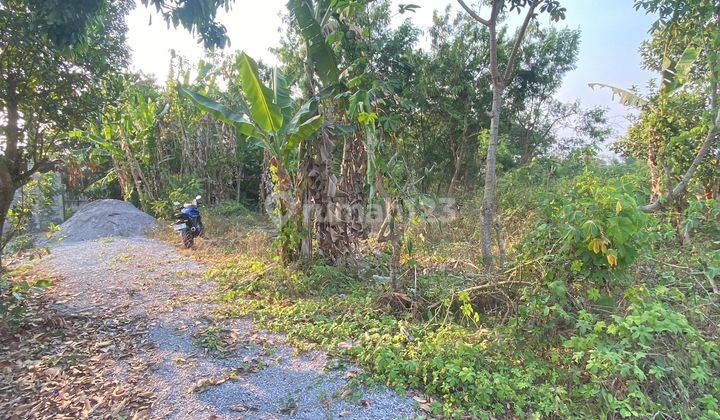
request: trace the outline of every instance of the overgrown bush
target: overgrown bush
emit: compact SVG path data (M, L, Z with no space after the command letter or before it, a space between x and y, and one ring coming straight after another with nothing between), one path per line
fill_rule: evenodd
M691 417L710 416L717 411L720 361L717 344L706 338L698 328L690 323L680 308L675 307L668 301L688 299L678 287L646 284L630 276L628 270L640 255L648 255L655 235L651 234L649 224L652 218L637 208L636 192L641 190L632 178L607 179L587 171L575 180L566 193L549 195L542 208L545 220L532 232L521 246L518 267L540 283L524 288L517 321L519 338L532 336L532 346L557 348L559 361L567 370L572 400L585 401L582 407L594 407L605 416L640 417L686 413Z
M4 250L7 245L14 243L10 247L10 252L16 252L34 247L34 240L29 234L33 229L33 215L47 211L48 206L54 204L54 197L60 192L55 183L54 173L47 174L37 175L20 190L19 196L7 213L7 220L0 238L0 250Z

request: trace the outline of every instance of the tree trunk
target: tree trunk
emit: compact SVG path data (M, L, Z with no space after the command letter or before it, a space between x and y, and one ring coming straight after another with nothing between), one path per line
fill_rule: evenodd
M650 204L644 206L640 206L639 209L646 212L654 212L662 209L671 204L676 200L685 195L689 183L701 163L706 157L712 145L716 142L720 129L720 108L719 108L713 123L693 161L679 182L670 190L668 185L669 193L665 196Z
M458 179L459 178L462 164L462 157L457 150L454 157L454 167L453 174L451 178L447 193L448 196L454 196L456 192Z
M519 161L519 165L524 165L530 162L534 156L535 148L531 145L533 137L531 131L524 128L520 129L526 132L522 137L521 143L523 152L522 153Z
M661 177L657 165L657 148L652 140L651 143L648 147L648 151L647 162L650 172L651 184L651 192L650 201L653 202L659 199L661 192L661 185L662 187Z
M113 166L117 175L119 184L123 195L123 200L129 200L131 195L131 184L128 178L128 175L126 170L119 160L114 156L112 157Z
M301 219L301 225L303 230L300 248L300 256L303 261L308 262L312 259L313 249L312 244L314 215L310 205L312 197L309 186L309 177L310 171L313 166L313 157L311 153L312 144L307 139L303 139L299 148L298 159L300 163L298 183L296 190L299 216Z
M6 111L7 122L5 128L6 139L5 150L5 158L8 171L12 173L19 170L17 163L18 154L18 143L20 139L20 133L18 123L20 118L18 109L19 103L19 99L17 94L16 83L14 77L8 76L7 88Z
M26 168L20 168L18 149L18 143L20 139L20 133L18 122L20 118L18 108L19 100L17 92L15 79L10 75L7 82L6 116L5 137L5 146L4 155L0 157L0 272L2 272L2 253L5 245L3 231L8 212L16 190L20 171Z
M493 232L496 226L495 220L496 208L495 196L496 180L496 158L499 139L499 134L500 112L502 96L502 86L498 83L494 83L491 114L491 121L489 143L487 152L485 178L483 203L482 210L482 235L481 244L483 260L488 267L492 268L494 264L494 259L492 250L493 236Z
M527 2L528 7L522 24L516 34L511 52L507 61L504 73L500 73L498 57L498 43L497 26L501 10L505 2L501 0L492 0L492 7L491 16L488 20L481 17L461 0L457 0L460 5L474 19L487 27L490 35L490 46L489 57L493 91L490 136L486 163L485 184L483 201L482 240L481 244L484 263L492 269L494 261L492 250L492 234L494 229L498 229L498 237L501 237L499 230L501 225L495 222L496 204L495 194L496 178L496 158L499 136L500 113L502 104L502 94L504 89L512 80L516 61L527 29L530 23L535 17L535 10L542 2L535 0Z
M4 227L6 220L7 214L11 205L14 195L14 189L12 188L6 189L3 182L2 189L0 192L0 273L4 272L3 271L2 259L5 246L6 245L5 240Z
M459 144L454 151L454 169L448 190L448 196L452 196L456 194L458 178L459 178L462 166L462 162L467 145L468 139L467 140L468 130L468 117L466 112L463 119L463 126ZM462 91L461 96L467 108L468 105L468 96L466 91Z
M270 155L265 149L263 152L263 166L260 178L260 184L259 189L260 195L260 199L262 206L267 208L266 204L268 199L272 197L272 195L274 188L272 177L269 166L270 159Z
M309 262L312 258L313 251L314 223L315 215L310 205L312 200L312 193L310 187L310 176L311 170L314 166L313 145L308 139L303 139L299 146L298 158L300 171L297 189L297 193L299 197L299 209L301 216L301 225L304 231L302 236L300 253L303 260ZM304 64L304 69L307 82L304 87L306 96L308 100L315 96L316 89L314 82L314 73L310 63L307 59Z
M343 151L343 160L341 166L341 178L339 186L340 191L344 194L344 204L347 208L345 210L348 214L344 215L349 235L355 240L368 238L369 230L365 224L365 207L367 203L364 187L367 174L367 155L364 143L361 137L361 133L359 130L354 133L345 139Z

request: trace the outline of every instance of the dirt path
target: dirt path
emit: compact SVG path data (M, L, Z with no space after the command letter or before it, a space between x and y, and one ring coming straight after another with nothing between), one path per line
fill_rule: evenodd
M351 366L341 370L328 369L328 357L320 352L294 356L293 349L279 336L257 331L252 322L246 319L220 320L211 318L214 304L210 302L213 284L202 277L205 267L179 254L173 246L155 240L136 238L112 238L65 245L56 248L39 263L39 268L55 274L61 279L52 291L55 309L60 317L76 318L83 316L93 319L131 319L140 335L139 342L104 370L104 375L119 383L130 377L147 387L153 395L149 417L190 418L276 418L288 417L312 419L325 418L410 418L415 416L412 399L400 396L384 388L367 389L357 388L354 379L357 369ZM105 345L114 351L124 345L124 335Z

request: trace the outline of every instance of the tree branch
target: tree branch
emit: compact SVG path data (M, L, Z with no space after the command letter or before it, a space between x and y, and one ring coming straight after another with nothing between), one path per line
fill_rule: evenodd
M490 26L490 22L487 20L481 17L473 10L470 7L465 4L463 0L457 0L461 7L473 18L480 23L486 26Z
M44 173L49 172L55 170L57 166L61 161L59 160L54 160L50 161L46 161L36 162L31 168L24 172L20 174L19 181L21 184L17 186L18 188L23 185L28 181L30 177L36 173Z
M514 63L518 54L528 26L534 16L534 12L540 1L535 0L530 2L530 6L522 25L518 31L515 38L511 54L508 61L503 77L503 85L509 83L514 67Z
M494 86L504 90L505 85L501 79L499 67L498 56L497 24L502 0L494 0L492 6L491 16L488 27L490 35L490 66L493 83ZM488 115L491 119L493 116L491 112Z

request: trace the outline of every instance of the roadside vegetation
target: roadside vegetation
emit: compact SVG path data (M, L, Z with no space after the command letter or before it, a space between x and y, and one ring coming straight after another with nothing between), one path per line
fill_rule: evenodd
M432 415L459 416L608 416L639 417L686 414L690 417L716 417L719 386L718 309L716 280L720 253L718 216L720 208L715 201L696 201L686 214L686 227L692 230L693 241L680 246L672 217L653 217L637 210L636 202L647 199L647 190L640 184L647 170L639 163L609 164L579 155L560 161L549 161L511 172L501 181L501 189L516 191L515 198L504 201L503 221L517 229L504 271L490 275L478 265L481 251L458 253L480 234L474 215L480 205L474 197L462 202L459 216L446 226L419 223L407 234L414 242L413 252L402 254L402 270L413 273L412 287L400 293L385 279L389 254L370 247L362 269L334 267L318 262L305 266L284 266L271 250L271 234L258 235L267 225L262 218L229 216L210 210L208 238L192 254L213 267L206 277L218 283L219 316L253 316L263 328L285 333L300 350L322 349L360 363L375 380L399 390L420 389L428 395L421 408ZM558 174L539 195L528 179L547 179L549 167L557 168ZM613 245L587 240L597 228Z
M164 221L173 218L173 203L201 195L207 235L187 255L208 264L207 280L217 282L218 316L252 316L262 327L285 334L301 351L316 348L361 364L372 379L398 390L419 390L418 407L430 416L493 418L557 417L720 418L720 105L718 101L720 62L720 10L713 1L635 0L634 7L657 18L639 52L645 66L660 75L645 90L614 86L610 79L591 82L598 95L611 95L635 112L626 133L615 133L603 109L558 101L554 96L577 61L581 32L561 26L570 3L551 0L496 0L437 11L428 33L430 46L420 49L421 31L411 21L417 5L365 0L331 1L289 0L282 42L273 51L281 64L273 69L242 52L226 54L214 49L198 64L174 55L165 83L125 71L127 51L122 39L127 2L95 0L99 6L67 17L66 26L43 20L52 15L53 3L14 0L0 7L0 22L10 29L0 50L0 104L6 114L3 155L0 159L0 228L8 220L0 245L10 251L31 252L33 237L26 235L29 217L53 192L49 180L35 175L59 169L67 197L122 198ZM25 271L15 269L0 281L2 333L21 341L25 311L46 281L28 283ZM168 20L197 32L209 46L224 46L224 29L214 22L214 10L225 1L152 2ZM39 48L56 61L46 67L18 68L16 57ZM227 351L212 325L194 340L212 354ZM85 78L58 77L56 69L85 68ZM37 86L45 86L67 101L43 101ZM112 55L85 48L96 36ZM30 22L42 29L19 41ZM508 16L519 13L520 24L506 27ZM170 232L160 232L161 239L179 242ZM88 102L68 100L75 91ZM10 206L16 190L24 197Z

